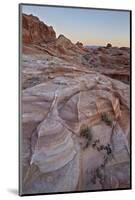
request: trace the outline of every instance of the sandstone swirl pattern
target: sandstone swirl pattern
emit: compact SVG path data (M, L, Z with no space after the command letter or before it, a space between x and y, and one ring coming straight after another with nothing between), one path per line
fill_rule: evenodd
M54 192L65 191L86 190L106 188L121 187L120 183L124 184L129 175L125 174L124 170L129 170L129 145L127 139L129 136L129 122L125 123L123 127L121 123L122 117L124 121L125 119L123 114L126 113L127 120L129 117L129 101L128 86L118 81L117 82L111 79L97 73L90 72L73 79L67 77L64 79L60 76L55 77L54 79L49 81L24 90L23 95L24 101L22 111L24 111L23 118L23 132L29 132L29 135L24 135L24 156L24 184L26 192ZM88 125L92 131L92 141L99 139L102 145L111 144L114 157L109 160L106 151L98 151L90 146L86 151L82 150L81 145L81 140L79 136L80 128L82 124ZM114 127L107 126L101 119L100 115L105 112L109 112L115 121ZM105 165L103 175L104 181L97 177L97 183L93 184L91 174L95 174L97 169L100 171ZM121 169L117 176L115 166ZM121 89L123 89L126 95L122 94Z

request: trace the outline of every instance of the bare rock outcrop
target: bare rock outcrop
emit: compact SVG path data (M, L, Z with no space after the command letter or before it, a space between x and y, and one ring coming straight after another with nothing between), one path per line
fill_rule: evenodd
M23 48L24 53L28 52L43 53L62 59L71 63L72 64L77 64L91 70L96 70L101 73L115 79L120 80L126 83L130 83L130 49L125 47L118 48L113 46L109 43L105 47L101 47L92 49L85 48L81 42L77 42L76 44L73 44L72 41L67 38L63 35L59 35L56 39L56 34L52 27L47 25L40 21L37 17L30 15L23 14L22 16ZM28 50L28 45L32 45Z
M39 20L38 17L32 16L34 15L29 15L23 14L22 17L22 31L23 31L22 35L23 39L22 37L24 43L29 43L27 44L36 43L44 43L52 41L56 39L56 34L52 26L48 26Z
M129 48L125 48L111 47L108 48L104 47L100 47L95 49L90 49L89 52L84 55L83 56L83 57L86 61L87 65L92 69L97 71L112 78L123 81L123 82L128 83L130 82L130 50Z
M69 56L70 56L69 61L71 58L71 56L75 56L75 57L79 56L84 53L84 50L79 47L71 42L71 40L70 40L63 35L59 35L57 39L56 38L55 42L49 44L48 47L53 53L54 51L57 56L61 56L61 55L65 56L65 58Z
M83 48L83 43L82 43L78 41L76 44L79 48Z
M109 42L106 46L106 48L111 48L112 46L111 42L110 44Z

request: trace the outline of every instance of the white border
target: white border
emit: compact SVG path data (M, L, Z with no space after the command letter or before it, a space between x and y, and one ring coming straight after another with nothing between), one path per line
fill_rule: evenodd
M133 51L132 56L133 54L132 75L133 79L132 82L133 88L132 92L133 96L132 109L134 112L135 104L134 106L135 82L134 60L135 50L134 42L135 28L134 22L135 16L135 1L133 0L93 0L53 0L47 1L43 0L21 1L17 0L9 1L5 0L1 1L0 10L0 46L1 50L0 75L0 89L1 93L0 114L0 135L1 133L0 142L0 154L1 152L0 161L0 199L19 199L20 197L16 195L18 184L18 3L36 3L40 4L63 5L73 6L88 7L103 8L126 9L132 9L133 32L132 30L133 40L132 38ZM34 198L41 199L47 198L49 200L53 199L57 200L68 199L92 199L94 198L102 200L107 199L123 199L121 200L133 199L135 185L134 176L133 177L133 190L123 191L117 191L86 193L67 194L40 196L22 197L32 199ZM135 144L134 123L133 124L132 138L133 144L133 152L135 152ZM134 169L135 165L134 154L133 155L133 176L134 174ZM135 122L134 113L133 114L133 122Z

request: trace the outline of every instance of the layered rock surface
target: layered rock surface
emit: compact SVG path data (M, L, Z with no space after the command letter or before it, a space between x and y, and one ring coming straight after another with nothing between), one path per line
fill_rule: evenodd
M68 39L61 34L57 39L42 42L40 45L29 43L23 45L23 53L21 62L22 94L22 130L21 137L22 141L21 158L23 183L22 184L22 192L26 194L39 193L75 191L111 189L122 188L130 188L130 89L129 85L109 77L100 73L102 68L91 68L87 65L88 61L85 55L89 54L89 59L93 55L97 62L100 56L92 50L87 50L79 43L75 45ZM115 55L114 60L110 58L110 54L116 50L112 47L98 49L97 52L105 51L102 56L108 51L107 62L111 65L117 64ZM88 128L90 136L86 134L81 135L83 127ZM122 49L116 49L125 52L124 57L128 50ZM120 61L118 66L122 67ZM33 18L33 16L28 16L28 18ZM34 41L38 41L35 37Z
M130 49L128 48L123 48L113 47L109 46L111 47L100 47L96 49L89 49L89 53L88 53L83 56L87 61L88 62L90 67L99 72L110 77L115 79L120 80L126 83L129 83L130 79Z
M34 51L37 52L43 52L54 57L57 57L72 64L74 63L87 68L89 70L95 70L103 74L115 79L120 80L124 82L129 84L130 78L130 49L126 47L122 47L120 48L112 46L109 42L106 47L100 47L95 49L89 48L85 48L81 42L74 44L67 38L63 35L59 35L56 39L56 34L53 27L49 26L45 24L36 17L32 15L22 14L22 28L23 52L27 51L29 53ZM29 51L28 49L29 46Z
M56 34L54 30L53 31L53 27L49 26L48 26L39 20L38 17L32 16L34 15L29 15L23 14L22 17L22 29L23 33L22 34L23 38L23 42L26 43L30 44L31 43L41 43L55 40L56 38Z

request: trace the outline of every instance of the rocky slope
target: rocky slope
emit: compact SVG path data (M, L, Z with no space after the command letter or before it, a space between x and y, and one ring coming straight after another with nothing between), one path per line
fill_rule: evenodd
M35 43L39 44L45 42L52 41L56 39L56 34L52 27L50 26L48 26L39 20L38 17L32 16L34 15L29 15L29 16L25 14L23 14L22 17L22 25L23 35L22 33L23 37L23 42L26 43L30 44L31 43Z
M129 67L129 49L124 48L120 49L108 46L96 49L87 49L79 42L74 44L62 34L57 38L53 37L49 38L51 34L43 30L43 37L34 37L34 39L26 43L23 39L23 53L21 63L22 93L22 131L21 135L22 141L22 150L21 154L22 166L22 175L23 181L22 188L22 192L26 194L39 193L96 190L126 188L130 188L130 86L118 80L110 78L115 70L115 74L122 74L124 66L126 75L130 78ZM29 22L29 26L36 27L40 22L36 17L23 15ZM36 32L41 30L35 27ZM104 66L109 71L103 70ZM39 38L43 41L39 44ZM41 34L37 32L37 36ZM48 26L44 24L44 27Z
M124 83L129 83L130 79L130 50L131 49L122 47L123 48L113 47L108 47L108 45L105 47L100 47L96 49L89 50L89 53L85 55L84 56L88 62L90 67L92 68L96 68L96 71L100 71L99 72L111 77L112 78L120 80L126 82Z
M52 27L47 25L40 21L36 16L23 14L22 17L22 25L23 39L22 37L24 48L29 46L33 52L33 49L38 50L50 55L60 58L73 64L77 64L81 66L85 66L87 69L97 71L103 74L115 79L120 80L128 84L130 80L130 49L125 47L117 48L119 47L113 47L109 42L106 47L100 47L95 49L87 48L83 47L83 44L78 41L75 45L67 38L63 35L59 35L56 39L56 34Z

